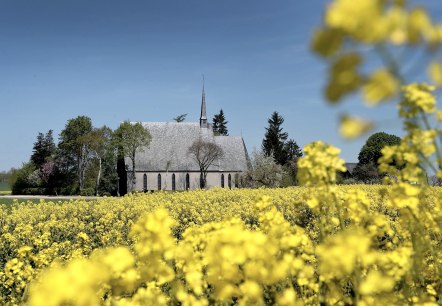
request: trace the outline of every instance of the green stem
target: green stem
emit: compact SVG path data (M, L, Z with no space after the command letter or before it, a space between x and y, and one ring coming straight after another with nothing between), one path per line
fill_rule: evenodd
M434 140L434 143L436 151L438 165L439 167L441 166L440 162L442 161L442 153L436 140ZM423 111L420 111L423 123L427 130L432 130L432 129L428 120L428 118L424 113ZM437 174L438 170L435 170L435 174Z
M376 49L380 55L381 58L384 63L389 69L392 74L397 78L402 85L404 85L405 81L400 72L399 66L397 62L386 46L382 43L376 45Z

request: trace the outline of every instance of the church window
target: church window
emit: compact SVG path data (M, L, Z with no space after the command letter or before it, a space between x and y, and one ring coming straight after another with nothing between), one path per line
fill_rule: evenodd
M175 175L173 172L172 177L172 190L176 190L176 186Z
M158 174L158 190L161 190L161 174Z
M237 172L235 175L235 187L238 188L239 186L239 175Z
M231 174L229 174L228 177L228 186L230 190L232 187L232 183Z
M185 187L186 190L190 189L190 177L188 172L186 175L186 187L185 185L186 189Z
M224 174L221 174L221 188L224 188Z
M147 191L147 176L145 173L143 176L143 191Z

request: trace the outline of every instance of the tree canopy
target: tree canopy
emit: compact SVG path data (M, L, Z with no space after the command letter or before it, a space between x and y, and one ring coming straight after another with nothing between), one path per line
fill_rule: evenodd
M226 121L224 113L222 109L221 109L219 113L219 114L214 115L212 122L213 131L215 135L229 136L228 135L228 130L227 125L228 121Z
M86 116L80 116L69 120L60 135L59 149L61 154L65 157L69 168L73 168L77 175L80 192L84 187L85 173L89 159L89 155L90 151L86 141L86 137L93 129L92 122L90 118Z
M207 185L207 173L208 169L216 159L222 157L224 153L220 146L213 142L204 140L200 138L192 143L188 150L188 154L196 161L200 169L201 176L202 178L200 182L200 187L204 189Z
M46 134L38 133L37 139L33 147L33 153L30 158L31 161L35 166L40 167L54 155L56 151L56 148L53 137L53 131L49 130Z
M367 183L379 183L382 177L378 170L378 160L382 155L381 150L386 146L398 145L401 141L400 137L383 132L379 132L372 135L368 138L366 142L361 149L358 156L358 163L355 168L353 172L353 176L358 180Z
M285 175L287 174L283 166L275 162L273 156L268 156L261 151L260 152L254 151L252 154L251 162L252 166L244 175L244 184L248 187L255 188L264 186L267 187L281 187L282 181Z
M285 142L288 137L288 133L281 130L283 130L281 126L284 122L284 118L275 111L268 120L268 124L262 144L262 150L266 156L273 156L274 159L278 164L283 165L286 163L287 159L286 153L284 149Z
M114 134L114 141L116 145L119 149L121 154L129 158L132 162L131 177L130 176L131 185L129 190L132 191L134 187L136 182L135 175L135 157L137 151L142 151L144 147L149 145L151 141L151 136L148 130L144 128L141 123L130 123L129 121L125 121L118 127Z
M361 149L358 158L359 164L367 164L372 163L376 165L378 164L378 160L382 155L381 151L385 146L389 146L396 145L400 144L401 138L397 136L385 133L386 132L379 132L372 135L368 138L366 142Z
M33 152L30 158L30 162L13 172L11 183L14 194L47 194L56 195L60 194L69 195L73 194L90 195L104 194L109 195L117 195L117 162L116 149L111 141L113 132L109 127L94 128L91 119L85 116L79 116L69 120L60 134L58 146L54 143L52 130L44 134L39 132L33 148Z

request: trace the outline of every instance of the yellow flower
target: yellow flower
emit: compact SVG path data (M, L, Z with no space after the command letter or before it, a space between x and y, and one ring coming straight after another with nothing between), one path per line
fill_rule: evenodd
M348 139L352 139L356 138L369 131L373 129L373 123L369 121L359 118L355 117L351 117L347 115L343 115L340 119L341 122L340 127L340 133L342 137Z
M323 244L317 247L317 253L320 258L320 267L321 277L325 280L329 280L335 278L341 278L345 275L348 275L352 273L361 259L368 253L370 245L370 238L365 234L361 232L353 232L349 230L336 236L331 238Z
M379 69L372 74L364 85L363 90L364 98L368 105L375 105L382 101L389 100L393 98L396 94L399 88L400 82L386 69Z
M341 30L353 37L364 42L371 43L378 42L383 39L384 39L387 34L388 26L385 19L382 17L383 1L377 0L360 0L356 2L352 0L337 0L332 2L327 11L325 17L325 23L328 27Z
M432 27L431 22L426 11L420 8L416 8L411 11L409 15L408 28L408 39L410 43L416 44L420 42L425 37L429 37Z
M301 184L306 186L319 185L334 184L336 181L336 171L345 171L344 160L339 158L340 150L332 146L319 141L317 141L305 146L304 151L305 155L298 161L298 178Z
M400 115L404 117L413 117L417 116L419 112L431 113L435 111L436 100L431 92L435 89L433 86L429 86L425 84L420 84L414 83L403 87L403 99L399 105Z
M359 292L364 295L379 294L377 293L390 292L394 287L395 283L394 279L387 276L382 275L380 272L372 270L368 274L365 280L361 284L359 288Z
M439 62L432 62L428 67L428 74L433 83L438 86L442 86L442 64Z
M359 88L362 83L362 79L357 70L359 65L362 63L362 59L360 55L356 53L350 53L341 56L334 62L330 70L329 81L325 93L327 98L330 102L335 103L339 101L343 96Z
M333 55L337 53L341 46L343 40L343 36L342 32L338 30L331 29L325 28L327 29L319 29L315 31L311 44L312 50L318 54L324 57L328 57Z

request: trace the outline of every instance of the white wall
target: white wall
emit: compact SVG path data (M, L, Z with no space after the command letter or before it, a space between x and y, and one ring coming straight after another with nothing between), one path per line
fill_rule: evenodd
M142 172L136 172L136 185L135 190L140 191L144 191L144 174L146 174L147 180L147 190L158 190L158 174L162 175L161 176L161 190L172 190L172 175L175 174L176 190L185 190L186 178L186 174L189 173L190 189L196 189L200 188L200 172L148 172L144 173ZM238 172L209 172L207 175L207 188L215 187L216 186L221 187L221 175L224 174L224 188L228 188L228 175L231 174L231 187L235 189L235 174Z

